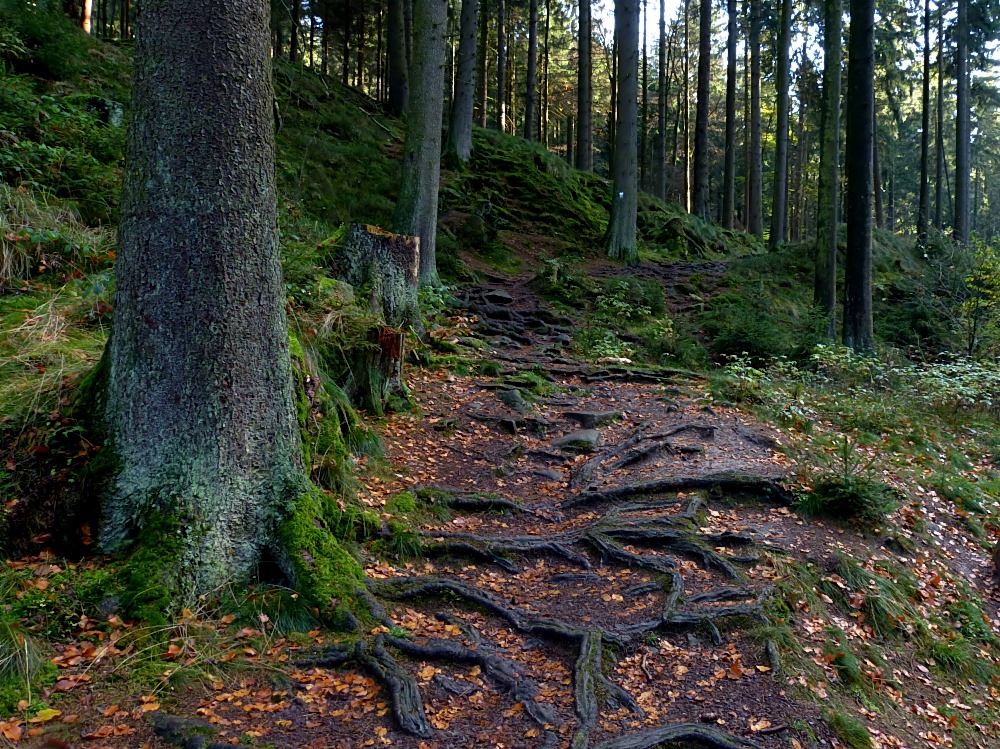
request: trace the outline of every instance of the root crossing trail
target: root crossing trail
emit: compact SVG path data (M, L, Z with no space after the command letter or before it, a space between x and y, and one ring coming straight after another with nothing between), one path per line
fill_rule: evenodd
M785 470L773 436L738 413L703 405L703 385L694 374L636 369L618 361L592 367L566 357L573 323L543 309L522 290L469 289L464 299L490 346L483 354L503 366L495 378L420 372L410 382L424 414L395 416L385 428L394 477L369 484L369 500L378 506L404 491L415 492L422 557L408 564L370 566L366 597L381 624L363 644L337 645L299 663L303 682L330 668L353 668L385 687L392 743L422 747L543 747L641 749L671 745L716 748L809 746L826 732L814 709L790 698L767 611L771 562L797 524L780 481Z

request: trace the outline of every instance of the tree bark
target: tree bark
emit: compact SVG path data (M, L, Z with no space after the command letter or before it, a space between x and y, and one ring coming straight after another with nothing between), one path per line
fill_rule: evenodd
M488 112L488 92L489 82L488 57L489 43L488 4L487 0L483 0L483 6L480 11L480 24L478 44L479 44L478 61L478 110L477 114L479 127L487 128Z
M667 42L665 12L665 0L660 0L659 5L658 96L658 132L656 162L656 195L662 200L666 201L666 130L667 108L667 79L666 48Z
M287 503L304 487L277 237L277 205L274 181L274 127L268 3L220 0L208 22L202 4L193 0L145 0L136 7L138 32L134 56L132 106L118 238L114 324L107 354L106 426L118 469L104 504L100 543L107 552L121 550L138 532L155 527L159 517L173 525L177 558L161 560L170 581L158 581L190 602L224 584L250 579L261 559L275 551L278 519Z
M760 0L749 0L750 11L748 43L751 59L750 82L750 160L748 166L749 177L748 181L749 197L748 202L747 231L759 238L763 236L762 217L762 158L761 135L761 112L760 29Z
M943 68L944 38L943 11L939 4L938 10L937 57L937 90L936 113L936 171L935 194L935 213L934 226L939 231L943 230L943 221L944 209L943 190L945 178L944 114L943 105L943 87L944 83Z
M445 148L445 157L459 165L466 164L471 156L477 55L476 50L479 0L463 0L461 13L460 32L455 88L447 140Z
M639 0L615 0L615 24L618 34L619 62L617 96L618 123L616 127L612 205L606 241L608 255L630 264L637 262L637 88L639 45Z
M441 135L448 0L414 0L414 35L412 74L412 91L404 150L401 188L395 216L395 228L398 233L420 237L420 280L423 285L439 285L436 264L436 233L440 167Z
M847 191L847 249L845 275L844 327L843 336L844 344L855 351L870 351L874 346L872 312L872 178L874 99L874 0L850 0L851 25L849 46L846 163Z
M710 0L700 0L699 51L693 177L693 212L706 220L710 220L708 173L708 130L711 60L711 32L712 8Z
M299 42L300 44L299 34L301 19L301 0L292 0L292 21L290 33L289 60L296 63L299 59Z
M684 150L684 168L683 185L684 207L687 212L692 212L692 151L690 121L690 52L690 25L689 20L690 0L683 0L684 38L684 57L682 66L683 76L683 97L684 103L683 118Z
M592 82L592 41L593 37L590 0L579 0L579 53L578 76L577 129L576 166L580 171L593 172L593 105Z
M728 22L727 55L727 75L725 129L725 144L722 224L725 229L732 229L734 225L735 207L736 159L736 88L737 66L737 9L736 0L727 0Z
M968 15L968 0L957 0L956 51L956 71L957 99L956 124L955 197L953 237L956 242L962 245L968 244L970 237L970 182L971 172L970 155L971 141L970 118L970 92L968 62L969 28Z
M496 118L496 129L505 133L507 117L507 102L506 98L507 88L507 50L506 21L506 0L498 0L497 25L498 30L497 39L497 75Z
M407 110L409 98L409 80L406 54L404 12L404 0L388 0L388 31L387 35L389 78L389 112L395 116L400 116Z
M921 132L919 200L916 233L918 248L926 248L930 208L929 168L930 128L930 80L931 74L930 45L931 6L929 0L924 0L923 47L923 62Z
M538 24L538 0L530 0L529 7L528 40L528 53L527 62L525 107L522 131L524 139L533 140L535 135L537 80Z
M872 171L875 226L880 229L884 229L885 221L884 215L883 198L882 171L879 145L877 113L873 106L872 147Z
M788 154L789 126L790 49L792 13L791 12L792 0L782 0L780 30L776 55L777 59L776 91L777 99L777 117L775 141L775 158L769 245L772 249L787 239Z

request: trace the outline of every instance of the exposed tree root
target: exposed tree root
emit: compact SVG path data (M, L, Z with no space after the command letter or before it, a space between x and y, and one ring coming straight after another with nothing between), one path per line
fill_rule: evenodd
M411 735L427 738L433 733L427 720L419 688L415 680L385 649L383 636L379 634L375 641L370 655L363 642L358 642L356 650L356 659L380 681L388 687L391 696L395 717L402 731Z
M606 502L639 496L701 490L761 495L786 505L792 501L792 494L774 478L752 474L726 472L714 474L686 476L675 476L648 482L617 487L600 491L590 491L579 494L561 505L562 508L578 507L582 505Z
M758 744L747 739L722 732L712 728L695 724L671 724L638 733L615 738L593 746L592 749L656 749L671 744L693 745L710 749L734 749L759 748Z
M482 493L447 487L432 485L415 487L417 491L427 490L435 494L435 498L450 509L474 512L505 512L520 513L529 512L521 504L501 497L484 496Z

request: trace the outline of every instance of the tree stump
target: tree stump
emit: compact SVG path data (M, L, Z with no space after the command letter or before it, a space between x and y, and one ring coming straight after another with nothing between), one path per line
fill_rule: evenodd
M380 416L384 413L386 401L393 395L404 395L406 391L402 379L402 369L405 337L402 330L384 326L378 326L369 330L368 344L357 348L352 365L352 381L350 389L353 402L361 408Z
M390 395L403 395L402 368L405 339L403 329L409 325L421 333L422 327L417 298L420 250L419 238L390 233L371 225L351 224L340 248L332 263L332 269L337 278L352 285L359 293L368 289L370 311L383 318L385 325L375 325L369 332L367 342L355 352L351 366L352 376L349 391L356 405L380 416Z
M357 290L370 287L369 304L373 313L381 314L388 326L399 329L409 324L419 330L421 326L417 297L420 250L419 238L389 233L375 226L354 223L350 225L341 247L332 262L332 270L337 278L351 285Z

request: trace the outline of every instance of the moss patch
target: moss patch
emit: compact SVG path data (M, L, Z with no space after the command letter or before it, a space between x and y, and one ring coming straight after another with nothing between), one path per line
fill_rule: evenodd
M282 547L287 550L289 563L296 588L318 608L322 617L328 620L341 603L353 602L355 588L362 583L364 575L360 565L337 538L330 523L330 503L319 490L314 489L299 495L289 513L279 524L278 534Z

